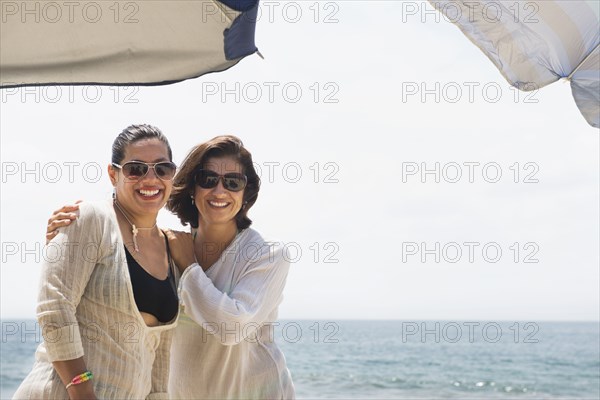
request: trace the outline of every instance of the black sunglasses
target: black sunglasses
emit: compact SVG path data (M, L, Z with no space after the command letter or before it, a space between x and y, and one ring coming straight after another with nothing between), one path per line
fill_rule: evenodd
M125 177L132 180L138 180L146 176L151 167L154 171L157 177L164 181L169 181L173 179L176 171L176 164L169 162L147 163L139 161L131 161L121 165L114 163L111 164L115 167L121 169Z
M195 183L202 188L209 189L216 187L221 179L225 189L234 192L242 191L246 186L247 182L247 177L240 173L227 173L223 175L220 175L215 172L210 170L201 169L197 171L195 178Z

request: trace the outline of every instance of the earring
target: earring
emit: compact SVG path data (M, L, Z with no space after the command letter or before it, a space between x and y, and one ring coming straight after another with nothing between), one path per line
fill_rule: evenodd
M191 204L194 205L195 205L195 201L193 196L189 196L191 197Z
M116 187L113 187L113 190L112 197L114 201L116 198Z

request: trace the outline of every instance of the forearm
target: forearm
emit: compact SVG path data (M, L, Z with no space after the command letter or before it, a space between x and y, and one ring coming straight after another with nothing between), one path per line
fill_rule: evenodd
M242 324L247 320L252 318L254 310L244 301L231 297L232 293L227 294L217 289L198 264L196 264L187 271L185 277L182 281L182 290L180 291L181 301L187 315L200 324L205 324L224 323L233 325L237 323ZM250 302L255 299L248 299Z
M237 283L234 289L230 293L220 292L197 264L186 271L181 281L180 298L186 314L193 320L218 338L224 345L233 345L253 334L263 323L269 323L268 318L276 309L281 301L289 264L284 261L256 266L246 273ZM233 330L236 334L228 334Z
M87 370L83 357L71 360L57 361L52 363L54 368L56 371L65 387L70 383L73 378L86 372ZM93 388L93 379L76 385L71 385L67 390L70 400L83 399L96 399Z

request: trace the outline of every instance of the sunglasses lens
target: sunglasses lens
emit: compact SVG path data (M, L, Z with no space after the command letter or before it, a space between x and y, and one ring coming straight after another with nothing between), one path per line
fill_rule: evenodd
M225 188L230 191L236 192L244 189L246 182L246 177L241 174L227 174L224 176L223 183Z
M163 163L159 163L155 165L155 171L157 176L161 179L165 180L169 180L173 178L175 174L176 168L174 164L167 162Z
M242 190L245 188L247 180L245 175L237 173L228 173L223 176L223 184L224 188L230 191L235 192ZM196 183L201 187L205 189L210 189L216 187L221 177L215 172L208 170L200 170L196 176Z
M215 172L205 170L201 170L196 176L196 183L201 187L207 189L213 188L218 185L219 178L218 174L214 173Z
M138 179L146 175L148 171L149 166L143 163L134 162L130 162L123 165L122 169L125 177L133 179Z

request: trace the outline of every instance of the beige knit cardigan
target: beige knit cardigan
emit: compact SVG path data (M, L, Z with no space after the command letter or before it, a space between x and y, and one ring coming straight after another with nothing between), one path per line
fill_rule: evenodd
M100 399L144 399L167 398L167 385L169 377L169 349L176 318L169 324L149 328L144 322L137 308L133 294L123 243L115 213L111 202L87 202L80 204L78 222L65 227L47 246L42 267L37 315L44 339L36 351L36 359L33 369L15 393L14 398L59 399L69 398L65 388L52 365L53 361L76 359L83 356L87 367L94 375L93 383L96 396Z

